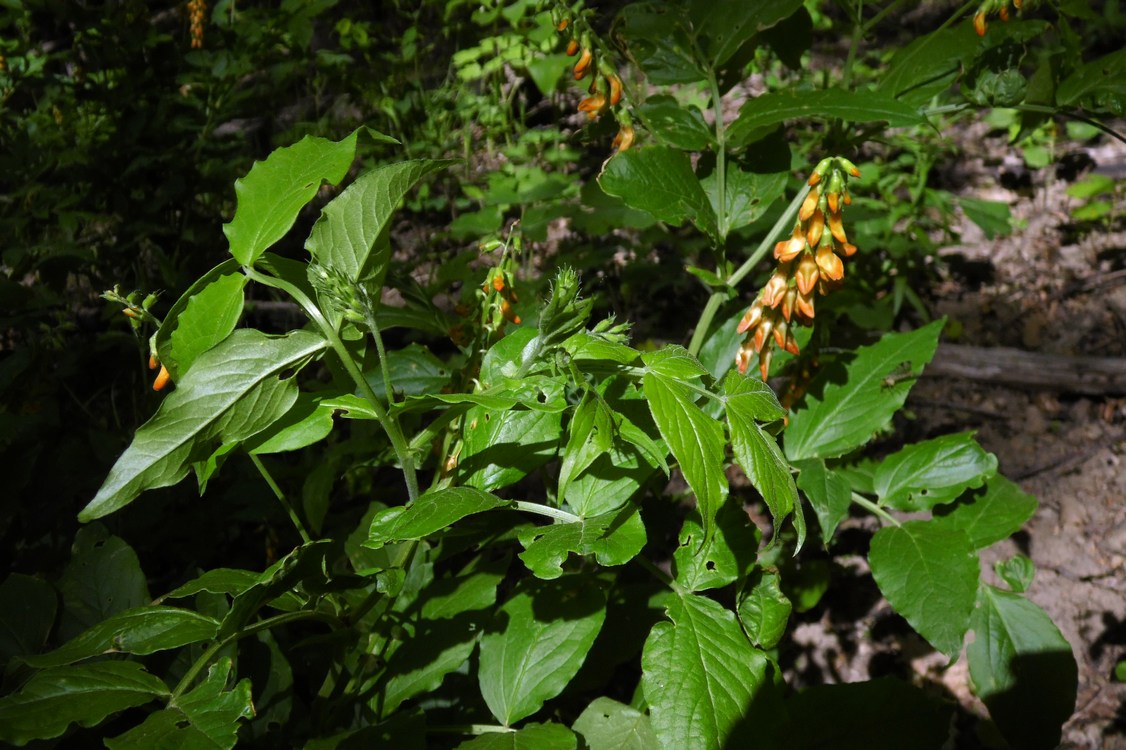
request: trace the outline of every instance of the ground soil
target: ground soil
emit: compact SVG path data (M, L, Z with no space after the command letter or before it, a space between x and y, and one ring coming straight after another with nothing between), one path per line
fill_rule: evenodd
M1032 557L1037 574L1027 595L1049 613L1071 645L1080 670L1076 711L1064 728L1063 747L1090 750L1126 749L1126 683L1114 680L1115 665L1126 658L1126 393L1080 395L1064 390L1005 387L949 377L922 378L907 403L912 436L927 437L968 429L976 430L979 442L998 457L1000 471L1040 499L1039 511L1019 535L983 553L983 571L991 580L993 563L1019 553ZM1011 347L1058 356L1126 357L1126 206L1121 189L1126 172L1126 144L1105 137L1085 143L1059 141L1057 165L1030 171L1004 136L979 123L959 137L959 161L950 190L963 195L1007 203L1018 227L1010 236L989 239L970 221L962 221L959 244L941 249L943 281L929 291L932 313L947 316L960 344ZM833 681L854 681L889 673L911 672L916 682L939 689L961 705L957 748L988 747L979 718L987 713L970 693L964 658L951 665L893 625L889 607L874 592L860 617L841 617L837 628L830 610L796 628L793 670L800 684L802 670L833 674ZM1096 169L1117 179L1116 219L1079 225L1070 216L1079 202L1065 194L1069 184ZM866 574L863 552L838 558L845 574Z

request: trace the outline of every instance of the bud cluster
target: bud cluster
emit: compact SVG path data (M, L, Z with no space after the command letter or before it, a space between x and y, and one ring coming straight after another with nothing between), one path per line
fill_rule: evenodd
M207 11L207 5L206 0L188 0L187 7L189 17L191 44L192 49L202 48L204 40L204 24Z
M771 360L771 341L791 354L799 354L792 325L812 325L815 313L815 294L825 295L839 287L844 276L842 256L849 257L857 252L857 247L849 242L843 226L843 208L851 203L847 179L861 175L852 161L837 156L821 160L809 179L810 190L802 204L791 237L776 244L774 254L778 266L740 322L737 331L748 334L736 357L739 373L745 373L754 355L758 353L761 376L766 380Z
M611 63L599 55L590 30L583 18L564 6L557 5L552 10L552 20L557 31L568 38L566 52L570 57L579 56L573 67L573 74L576 81L582 80L591 74L591 81L588 87L588 96L578 104L578 111L585 113L591 121L608 111L612 112L619 124L619 131L613 142L613 147L619 151L627 150L633 143L635 134L630 117L624 106L620 106L623 94L622 81Z
M987 0L983 0L973 18L974 28L978 36L985 36L988 27L987 18L995 12L1002 21L1007 22L1010 17L1009 8L1010 0ZM1019 14L1023 9L1023 0L1011 0L1011 2Z

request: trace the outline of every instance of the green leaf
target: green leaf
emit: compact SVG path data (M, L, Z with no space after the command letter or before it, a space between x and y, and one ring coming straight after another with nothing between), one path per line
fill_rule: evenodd
M231 255L243 266L253 265L259 256L289 231L302 207L314 197L323 180L335 185L344 178L354 159L358 130L339 142L333 142L323 138L307 136L294 145L275 150L265 161L255 163L247 176L236 181L235 188L238 203L234 219L222 228L230 244Z
M695 82L704 79L704 73L693 52L693 41L687 33L688 22L679 3L659 2L632 2L620 11L616 27L627 43L631 56L642 69L651 84L661 85Z
M975 637L967 648L967 660L975 690L990 710L990 715L1012 747L1050 750L1059 744L1062 726L1076 708L1077 668L1071 647L1044 611L1024 597L989 586L982 586L971 624Z
M25 657L24 661L33 667L42 668L61 666L101 654L124 653L143 655L179 647L213 638L219 626L218 621L195 611L164 606L146 606L120 612L99 623L54 651L41 655Z
M917 38L896 52L883 74L879 77L878 90L910 104L922 105L930 100L934 94L949 88L963 67L979 48L979 39L962 27L955 27L936 31Z
M479 679L482 696L495 718L507 726L538 711L544 702L558 695L576 674L601 627L605 616L606 599L603 591L588 578L572 575L549 581L526 579L518 584L512 597L498 610L492 626L481 638L479 661Z
M755 2L727 3L710 0L695 0L689 4L689 15L696 33L704 37L704 52L713 67L720 67L730 59L742 46L758 33L773 26L788 17L802 7L802 0L759 0Z
M922 689L896 679L882 678L863 682L814 686L797 693L787 704L791 720L785 734L785 747L794 750L903 750L939 750L946 747L950 732L950 707L930 698Z
M714 519L727 494L727 481L723 471L725 436L721 423L706 414L694 403L700 394L688 387L685 381L705 374L703 368L683 348L670 346L656 352L642 354L646 369L643 380L646 397L656 425L677 461L686 480L695 495L705 532L702 544L708 544L714 531Z
M599 564L606 566L621 565L631 560L640 552L646 541L645 529L638 507L628 506L622 509L587 518L580 522L555 524L539 527L531 527L520 532L519 537L525 549L519 556L538 579L553 579L563 575L562 565L572 552L584 556L593 555Z
M69 639L114 614L149 603L151 599L139 560L133 549L119 537L111 536L100 523L78 530L73 548L73 556L58 584L64 602L58 637Z
M761 218L770 207L783 193L789 175L785 172L768 173L764 174L743 171L732 163L726 170L725 203L724 224L718 227L720 234L725 237L729 232L751 224ZM719 215L718 192L718 174L714 171L700 182L717 216Z
M298 450L318 442L330 434L334 424L333 417L335 410L333 406L322 403L319 398L305 393L299 393L296 401L287 413L267 428L247 441L246 449L252 454L261 455Z
M404 626L411 637L387 659L387 672L390 676L378 704L373 700L373 708L385 717L392 715L405 700L436 690L442 683L445 676L462 666L469 658L477 643L478 636L484 623L482 617L460 612L452 617L434 621L422 620L413 625Z
M573 730L580 735L590 750L659 750L660 744L647 715L631 707L606 697L600 697L591 702L573 724Z
M781 408L769 387L760 380L730 373L724 383L726 416L735 460L767 503L776 530L780 529L786 517L794 511L794 524L798 533L797 548L801 548L805 537L805 525L790 467L773 437L767 434L755 420L773 421L782 417Z
M416 160L385 165L365 173L326 206L304 245L317 262L338 272L351 281L370 280L373 290L382 287L389 258L390 244L381 246L381 252L371 255L377 240L404 196L423 177L457 162L451 160Z
M958 197L958 202L967 217L982 230L987 239L991 240L998 236L1006 236L1012 232L1011 212L1008 204L1002 202L984 200L967 197Z
M377 549L389 543L421 539L442 530L466 516L512 505L510 501L501 499L489 493L470 487L452 487L425 493L410 504L386 509L376 514L371 523L368 539L363 546Z
M1121 116L1126 108L1126 49L1121 49L1083 65L1060 83L1056 91L1056 103L1064 107L1082 107Z
M794 412L785 434L785 453L791 461L812 458L827 458L839 456L865 443L873 433L882 428L905 401L914 379L933 356L945 321L939 319L910 333L887 333L876 344L858 349L855 357L842 368L830 367L814 381L804 407Z
M964 531L947 529L926 521L911 521L902 525L881 528L872 539L868 557L873 577L890 604L925 638L938 650L953 658L959 653L973 611L980 573L978 560Z
M784 634L792 609L792 603L783 593L780 586L781 578L777 573L766 572L759 570L751 577L739 600L737 612L739 620L752 643L764 649L774 648L780 641Z
M249 570L218 568L207 571L195 579L179 587L165 595L161 600L184 598L203 592L236 595L241 593L256 583L260 574Z
M244 301L244 289L247 279L239 270L239 263L233 259L228 259L206 273L191 286L170 309L153 339L160 363L167 367L173 381L177 383L199 355L221 342L233 331L242 313Z
M38 672L18 691L0 698L0 741L21 745L36 739L50 739L62 735L72 722L84 727L94 726L110 715L170 695L167 686L158 678L146 672L139 663L122 661L104 661L85 665L59 667Z
M754 722L747 719L748 710L767 684L768 658L750 644L732 613L714 601L700 596L690 595L673 598L668 608L669 622L657 623L646 640L642 657L642 688L649 706L652 727L665 748L690 748L705 750L713 748L754 746Z
M697 511L690 511L684 521L678 537L678 545L674 553L672 572L677 583L686 590L695 592L725 586L746 575L754 561L758 547L758 536L746 513L738 503L726 502L719 510L715 519L715 532L707 543L703 543L704 534Z
M661 146L653 146L620 152L608 160L598 181L603 190L608 194L622 198L629 206L649 213L659 220L678 227L688 219L715 242L719 239L716 214L708 197L694 173L687 153Z
M574 750L578 747L577 738L568 728L560 724L550 723L532 723L512 732L492 732L481 735L457 746L458 750Z
M144 750L180 748L184 750L204 749L209 750L229 750L236 745L240 720L255 717L255 711L252 701L250 679L242 679L229 690L225 689L232 676L232 659L223 656L211 666L205 680L166 709L150 714L143 723L131 730L114 738L104 740L108 750Z
M451 374L449 366L437 357L426 347L412 342L402 349L387 352L385 364L381 364L366 376L376 393L382 397L383 391L383 372L384 366L389 376L396 396L421 396L429 394L437 394L448 384Z
M12 572L0 586L0 671L4 668L11 657L38 653L46 642L54 623L58 606L57 593L51 585L40 579Z
M640 114L647 127L659 138L675 148L691 151L701 151L711 146L714 141L712 132L699 109L693 106L681 105L674 97L666 95L655 95L648 98L640 107Z
M504 567L498 565L490 569L483 565L481 570L457 576L435 580L424 590L421 608L421 616L427 620L450 619L465 612L477 611L492 607L496 600L496 590L504 576Z
M954 500L967 489L979 487L997 472L997 458L982 449L973 438L972 431L944 436L908 446L882 460L874 477L874 488L882 504L903 511L923 511Z
M285 599L300 606L304 597L291 591L300 583L312 579L324 580L326 567L325 559L333 545L333 541L325 539L306 543L296 548L260 574L254 584L235 596L216 636L218 640L228 638L241 630L265 604L272 603L276 606Z
M913 106L899 101L887 94L876 91L849 91L838 89L825 89L814 91L780 91L765 94L747 101L740 110L739 116L728 129L728 145L733 148L745 146L765 129L791 119L804 118L841 119L857 123L883 121L892 127L924 126L928 120Z
M129 448L121 455L93 500L79 513L79 520L85 522L105 516L133 502L143 491L175 484L185 477L192 462L215 441L225 444L246 440L285 414L297 398L297 386L293 377L281 379L323 350L327 344L319 335L299 330L282 337L269 337L253 329L239 330L201 356L173 393L164 399L155 416L138 430Z
M1018 554L1004 561L997 561L994 565L994 570L998 577L1005 581L1014 593L1021 594L1028 590L1035 576L1035 568L1033 562L1027 556Z
M852 491L847 480L835 471L828 469L823 461L819 459L796 462L800 472L797 479L797 485L806 496L816 515L822 530L823 543L827 547L831 541L840 522L848 516L852 497Z
M571 481L583 472L599 457L613 448L615 426L612 412L602 399L586 396L576 407L568 425L568 439L563 451L558 480L558 497L566 497L566 490Z

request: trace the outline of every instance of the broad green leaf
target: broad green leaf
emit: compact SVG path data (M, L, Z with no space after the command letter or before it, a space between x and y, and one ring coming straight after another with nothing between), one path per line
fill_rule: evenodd
M259 574L253 571L227 568L217 568L205 572L195 579L162 596L160 600L184 598L203 592L237 595L249 588L257 582Z
M734 164L730 164L726 172L725 199L725 212L718 232L725 237L729 232L751 224L760 218L783 193L788 176L787 172L779 172L763 174L744 171ZM720 216L717 181L718 177L714 171L700 182L717 216Z
M715 143L712 131L706 123L700 110L693 106L681 105L674 97L666 95L656 95L648 98L640 108L640 114L647 127L653 131L654 135L673 147L690 151L702 151Z
M746 575L754 561L758 547L758 536L746 513L738 503L726 502L719 510L715 519L715 532L707 543L703 542L704 535L698 512L692 511L686 516L678 537L678 545L674 553L672 572L677 583L688 591L700 591L725 586Z
M382 363L365 376L382 400L384 391L383 372L385 367L390 378L396 398L403 396L417 396L429 394L437 394L448 384L451 374L449 366L437 357L426 347L416 343L412 343L401 349L386 352L386 364Z
M1126 108L1126 49L1120 49L1109 54L1085 64L1061 82L1056 90L1056 103L1064 107L1082 107L1121 116Z
M517 730L510 732L490 732L458 745L458 750L577 750L578 742L573 732L563 725L554 723L530 723Z
M0 698L0 742L22 745L36 739L50 739L62 735L72 722L84 727L94 726L110 715L131 707L143 705L155 699L169 696L169 690L161 680L145 671L139 663L124 661L103 661L91 664L59 667L37 672L16 692Z
M660 746L647 715L631 707L606 697L600 697L591 702L574 723L572 729L580 735L590 750L659 750Z
M563 574L562 565L572 553L586 556L593 555L599 564L606 566L621 565L631 560L640 552L646 541L645 529L638 507L631 506L588 518L580 522L554 524L526 529L518 535L525 549L519 556L538 579L555 579Z
M326 206L311 232L305 246L317 262L338 272L350 281L369 280L373 289L381 288L386 274L390 245L382 246L383 252L371 255L377 240L404 196L422 177L456 163L451 160L416 160L384 165L363 174Z
M978 445L970 431L945 436L907 446L881 461L874 477L874 488L882 504L904 511L923 511L954 500L967 489L978 487L997 472L997 459Z
M298 584L313 579L324 580L326 566L325 558L333 547L333 541L325 539L306 543L296 548L262 572L255 583L234 597L230 609L222 621L216 638L220 640L230 637L245 627L259 610L269 602L277 606L282 602L301 604L304 595L291 592Z
M654 2L636 2L625 6L619 14L616 28L628 44L631 56L643 70L649 82L655 85L664 85L695 82L704 79L704 72L693 53L693 42L688 33L688 19L679 3L672 3L662 0Z
M134 550L119 537L111 536L101 523L78 529L73 548L73 555L58 584L62 598L63 608L57 635L63 639L70 639L108 617L131 608L143 606L151 601L144 573Z
M960 197L956 200L966 216L983 231L987 239L991 240L998 236L1006 236L1012 232L1012 215L1009 205L1003 202L977 199L969 197Z
M493 410L474 405L463 417L463 448L458 460L458 467L466 486L488 491L504 488L518 481L555 456L562 436L562 419L560 413L540 411Z
M593 580L572 574L552 581L525 579L518 584L513 595L497 612L493 624L481 639L479 661L479 679L482 696L495 718L507 726L538 711L544 702L558 695L577 673L602 625L605 615L605 595Z
M979 47L979 39L961 27L938 30L917 38L896 52L878 82L878 90L910 104L925 104L933 95L950 87L963 66Z
M231 254L241 265L250 266L271 246L285 235L294 223L300 210L314 197L323 180L335 185L344 178L354 159L358 130L339 142L333 142L323 138L307 136L294 145L275 150L265 161L255 163L247 176L236 181L235 188L238 203L234 219L222 228L229 241Z
M841 119L856 123L882 121L893 127L926 125L927 121L916 107L899 101L888 94L876 91L845 91L838 88L812 91L781 91L768 93L749 100L743 105L738 116L728 129L728 144L734 148L744 146L765 129L791 119L804 118Z
M695 0L689 4L689 15L696 33L703 37L703 49L711 65L718 68L728 61L743 45L759 32L769 28L783 20L802 7L802 0L758 0L754 2L716 2L712 0Z
M748 586L743 591L740 597L737 610L739 620L752 643L763 649L773 649L780 641L784 634L792 609L792 603L783 593L780 586L781 579L777 573L757 571L748 581Z
M371 523L368 539L363 546L377 549L388 543L421 539L442 530L466 516L512 505L510 501L501 499L489 493L470 487L452 487L425 493L408 505L389 508L376 514Z
M3 670L11 657L37 654L46 642L52 628L58 607L57 593L51 585L40 579L12 572L0 586L0 670Z
M606 193L622 198L631 207L646 211L659 220L678 227L688 219L715 242L719 239L716 214L709 199L693 171L688 153L661 146L653 146L620 152L608 160L599 179L599 184Z
M335 410L334 406L324 404L318 398L306 393L299 393L296 401L287 413L267 428L247 441L246 449L252 454L261 455L298 450L318 442L330 434L334 424L333 417Z
M600 456L610 451L614 444L614 428L613 413L602 399L587 396L576 407L568 424L568 439L563 451L558 480L558 497L566 497L566 490L571 481L583 472Z
M65 665L101 654L124 653L143 655L179 647L213 638L219 626L218 621L194 611L164 606L147 606L128 610L109 617L52 652L23 658L25 662L36 668L45 668Z
M564 499L574 513L585 518L609 513L620 508L634 496L659 470L651 455L640 451L635 443L624 445L615 444L608 451L598 456L582 474L568 485Z
M847 518L850 508L852 491L847 480L837 472L826 467L824 461L816 459L795 463L800 470L797 480L797 485L805 495L817 516L822 532L823 543L827 547L831 541L840 522Z
M700 395L683 381L703 373L703 368L681 347L668 347L659 351L642 355L647 368L643 382L651 413L663 438L676 458L687 483L695 495L705 534L701 542L706 545L714 532L713 520L728 493L727 481L723 471L725 436L722 424L708 415L694 403Z
M790 723L785 732L785 747L789 750L939 750L948 746L951 707L927 695L922 689L893 678L880 678L864 682L814 686L801 691L788 701Z
M986 585L979 591L978 604L971 622L974 638L967 648L967 659L974 688L989 709L991 717L1012 747L1050 750L1059 744L1061 726L1076 708L1077 668L1071 647L1045 612L1032 602L1021 596Z
M295 331L283 337L270 337L250 328L234 333L217 346L202 354L175 390L164 399L155 416L138 429L130 446L116 463L95 497L78 516L84 522L99 518L128 505L146 490L172 485L183 479L200 450L210 450L213 441L225 444L246 440L285 414L297 398L297 385L291 373L325 348L325 339L307 331Z
M178 382L198 356L223 340L233 331L242 313L244 301L244 289L247 279L239 270L239 263L232 258L211 269L193 284L170 309L153 339L158 359L168 370L174 382Z
M621 364L633 364L641 354L636 350L623 344L608 341L588 331L580 331L562 342L561 346L574 360L586 362L595 361L606 361Z
M495 604L497 587L504 578L504 566L493 566L492 570L482 564L482 570L453 577L439 579L427 586L422 595L421 615L424 619L433 621L452 618L463 613L487 609Z
M785 453L790 460L837 457L863 444L877 431L882 428L905 401L914 379L933 356L945 320L938 320L909 333L887 333L876 344L858 349L855 357L841 368L831 367L816 379L806 399L805 407L794 411L785 434Z
M404 627L410 638L387 659L387 672L390 676L381 694L372 700L372 708L385 718L392 715L404 701L437 689L447 675L462 666L470 656L476 645L485 617L462 612L454 617L435 621L425 620Z
M889 602L916 630L938 650L954 658L960 651L974 605L980 573L978 560L964 531L956 529L946 529L927 521L911 521L901 525L881 528L872 539L869 552L869 561L874 579Z
M725 410L734 456L739 465L766 502L774 522L775 538L786 517L793 511L795 528L798 534L797 547L801 548L805 537L804 517L800 507L795 484L790 468L776 442L755 420L773 421L781 417L781 409L776 400L766 384L757 379L747 378L731 373L725 382Z
M754 746L754 724L747 718L748 711L767 683L768 658L747 640L733 613L714 601L700 596L689 595L673 598L668 608L669 622L658 623L651 631L643 649L641 685L650 708L650 720L663 748L670 750L692 748L700 750Z
M207 678L195 688L178 699L167 708L149 715L142 724L127 732L114 738L104 740L108 750L144 750L180 748L184 750L229 750L235 746L241 720L255 717L255 710L252 700L250 679L242 679L229 690L225 689L232 676L232 659L223 656L210 667Z

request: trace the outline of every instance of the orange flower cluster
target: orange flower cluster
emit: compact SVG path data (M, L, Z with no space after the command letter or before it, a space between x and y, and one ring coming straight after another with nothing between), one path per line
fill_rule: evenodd
M189 15L190 26L191 46L192 49L202 48L204 39L204 25L207 9L207 5L206 0L188 0L187 7Z
M579 56L572 70L576 81L585 79L589 73L593 73L586 97L579 103L578 110L585 113L590 120L594 120L607 111L612 111L620 126L613 143L614 148L620 151L627 150L633 143L635 134L630 117L623 107L619 107L622 97L622 82L613 66L604 60L598 60L589 30L578 31L575 27L585 22L581 20L574 22L557 7L553 12L553 19L557 31L569 35L566 50L567 56Z
M772 353L770 341L791 354L799 354L792 325L812 325L815 313L814 304L815 294L825 295L840 285L844 275L842 256L849 257L856 253L857 247L849 242L843 226L843 207L852 203L847 188L848 176L859 177L858 168L846 158L832 157L820 161L809 180L810 190L802 204L790 238L777 243L773 254L779 265L739 323L738 332L748 334L736 357L739 373L745 373L755 354L759 356L760 371L764 381L768 375Z
M995 12L1002 21L1006 22L1010 19L1009 8L1010 0L987 0L983 0L973 18L974 28L978 36L985 36L988 27L987 17ZM1023 10L1023 0L1011 0L1018 13Z

